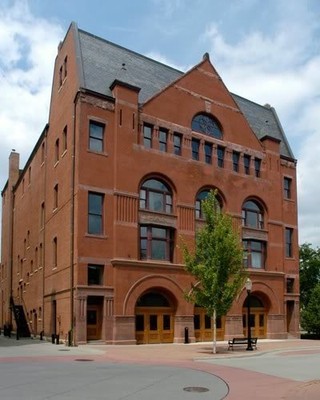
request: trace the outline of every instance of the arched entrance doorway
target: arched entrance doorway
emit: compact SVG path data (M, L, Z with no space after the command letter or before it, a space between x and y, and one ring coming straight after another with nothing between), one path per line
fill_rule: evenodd
M197 342L208 341L212 341L213 337L213 324L212 317L207 315L206 310L201 307L195 306L194 311L194 327L195 337ZM216 340L224 340L225 317L217 317L216 322Z
M250 319L251 337L266 338L267 330L267 311L261 299L256 296L252 295L250 297ZM249 333L247 332L248 320L247 312L248 302L248 296L243 305L243 333L245 337Z
M135 310L136 320L136 338L137 344L160 343L172 343L174 335L174 308L169 298L162 293L156 292L147 292L138 299Z

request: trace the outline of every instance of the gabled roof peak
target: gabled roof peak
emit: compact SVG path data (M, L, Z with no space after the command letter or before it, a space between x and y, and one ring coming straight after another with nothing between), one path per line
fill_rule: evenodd
M208 52L205 52L203 56L203 60L207 60L210 61L210 57Z

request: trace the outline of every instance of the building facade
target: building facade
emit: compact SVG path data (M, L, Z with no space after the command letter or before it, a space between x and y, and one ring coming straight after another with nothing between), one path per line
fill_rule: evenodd
M229 92L211 62L208 54L188 72L182 72L83 31L73 23L59 47L54 69L49 120L23 169L19 168L19 154L13 150L9 158L8 180L2 192L2 211L1 296L0 323L17 325L12 310L19 305L32 335L71 337L73 343L79 344L94 340L117 344L184 342L187 327L190 341L212 340L211 320L200 307L185 300L184 293L190 289L193 278L185 272L180 244L183 239L193 244L196 230L203 221L201 203L210 189L216 189L222 209L233 218L235 229L239 229L246 255L244 261L253 283L251 299L251 334L261 338L283 338L299 336L299 285L296 174L296 162L274 109L268 105L262 106ZM234 303L229 313L218 320L218 340L247 334L245 287Z

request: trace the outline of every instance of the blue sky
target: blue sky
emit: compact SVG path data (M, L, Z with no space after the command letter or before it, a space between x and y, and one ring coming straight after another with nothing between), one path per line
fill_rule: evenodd
M299 243L309 242L315 247L320 245L320 187L315 179L320 173L319 155L320 149L320 0L310 0L127 0L109 1L105 0L0 0L0 188L4 186L7 176L8 157L12 147L21 154L21 167L25 163L48 119L53 64L59 42L63 38L72 20L82 29L182 70L187 70L200 61L205 52L209 52L211 60L230 91L261 104L269 103L276 109L294 154L298 161L299 219Z

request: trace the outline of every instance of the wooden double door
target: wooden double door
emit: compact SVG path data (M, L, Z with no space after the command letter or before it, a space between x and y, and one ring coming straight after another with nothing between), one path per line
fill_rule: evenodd
M213 321L211 317L206 314L206 310L201 307L195 307L194 312L194 328L195 338L197 342L212 341L213 339ZM224 340L224 333L225 317L218 317L216 321L216 340Z
M172 343L174 335L174 315L173 311L168 307L163 308L159 307L136 307L136 336L137 344L166 343Z
M250 310L250 321L251 337L264 338L266 338L267 329L266 328L267 320L267 316L264 308L254 308ZM247 310L243 308L243 333L246 338L248 334L248 319Z

